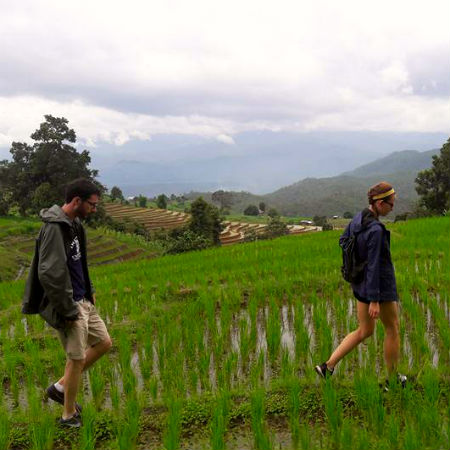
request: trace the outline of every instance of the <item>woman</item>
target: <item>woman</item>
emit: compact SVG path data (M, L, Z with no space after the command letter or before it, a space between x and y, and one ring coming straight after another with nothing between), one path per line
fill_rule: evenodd
M324 378L331 376L337 363L347 354L374 332L376 319L380 318L385 329L384 354L388 372L390 377L396 370L400 353L400 344L398 310L398 297L394 269L391 258L390 249L390 233L379 220L379 216L385 216L393 210L395 201L395 192L392 186L386 182L381 182L369 188L368 195L369 206L355 216L341 237L343 239L357 232L356 244L357 254L360 261L367 261L364 270L362 281L357 284L352 283L353 293L358 301L357 306L358 328L346 336L327 361L315 367L316 372ZM399 380L403 385L406 381L405 375L398 375Z

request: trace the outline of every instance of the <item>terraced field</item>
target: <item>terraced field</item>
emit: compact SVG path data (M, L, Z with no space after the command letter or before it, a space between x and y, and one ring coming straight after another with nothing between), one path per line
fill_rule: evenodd
M30 264L35 246L35 239L43 222L37 219L26 219L15 217L0 218L0 281L23 278ZM95 266L116 263L135 259L156 257L159 253L159 249L141 239L117 233L104 229L88 229L88 258L91 266Z
M142 208L138 208L131 206L112 203L107 203L104 205L107 213L114 219L120 221L126 220L138 222L146 227L149 231L160 229L171 229L185 224L189 221L190 215L185 213L160 209ZM259 234L263 233L266 226L265 224L248 223L229 221L224 221L225 227L221 234L220 238L222 245L228 245L243 242L247 233L252 232ZM312 227L296 225L288 225L289 234L297 234L309 232L319 231L321 227Z

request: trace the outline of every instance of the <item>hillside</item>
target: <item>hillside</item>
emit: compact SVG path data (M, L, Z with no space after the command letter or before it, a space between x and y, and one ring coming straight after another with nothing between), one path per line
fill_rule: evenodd
M260 196L245 192L234 192L234 202L231 210L236 213L241 213L250 203L257 204L263 200L269 208L274 207L282 214L287 216L342 215L347 211L354 213L363 207L367 202L366 194L368 187L382 180L387 180L395 186L398 195L394 213L403 213L412 210L418 198L415 188L415 179L419 171L432 167L432 155L438 154L440 150L433 150L422 152L408 150L394 153L359 167L350 172L346 172L338 176L323 178L307 178L279 189L272 193ZM190 193L188 197L202 195L211 202L211 193Z
M34 253L35 241L42 223L39 219L13 217L0 217L0 281L24 279ZM87 229L88 241L87 246L89 266L96 266L121 262L133 259L150 258L157 256L161 250L135 236L127 235L104 229Z
M141 224L149 231L164 230L168 230L186 225L190 219L190 215L185 213L155 208L139 208L128 205L123 205L119 203L104 203L106 213L117 221L132 221ZM243 221L227 220L222 222L224 227L220 235L220 241L222 245L229 245L243 242L248 234L256 233L256 235L264 233L267 224L250 223ZM298 234L319 231L320 227L288 224L287 226L289 234Z
M346 172L340 175L348 176L363 177L374 175L382 176L388 172L391 173L418 172L426 168L431 167L432 156L439 153L439 149L435 149L423 152L419 152L414 150L408 150L396 152L367 164L363 165L352 171Z

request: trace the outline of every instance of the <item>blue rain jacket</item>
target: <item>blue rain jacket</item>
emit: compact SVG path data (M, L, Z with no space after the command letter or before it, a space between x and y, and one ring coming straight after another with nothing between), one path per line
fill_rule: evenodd
M390 232L385 227L372 213L367 207L355 216L345 230L341 238L347 237L354 233L359 233L357 236L357 252L360 261L368 261L364 271L363 280L358 284L351 284L356 297L371 302L375 302L394 301L398 300L394 268L392 262L390 251Z

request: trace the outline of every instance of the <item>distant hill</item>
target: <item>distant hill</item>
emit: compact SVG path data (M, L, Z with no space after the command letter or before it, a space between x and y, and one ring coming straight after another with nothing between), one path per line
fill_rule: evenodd
M366 194L369 187L382 180L390 181L394 186L397 192L396 213L410 212L418 198L415 189L415 179L419 171L432 167L432 156L439 153L438 149L422 152L410 150L396 152L367 164L361 166L350 172L346 172L338 176L323 178L306 178L269 194L257 196L247 192L236 192L232 210L241 213L249 203L257 204L263 200L269 208L274 207L282 214L287 216L342 215L347 211L354 213L359 210L367 204ZM190 197L203 195L207 201L211 201L210 193L191 193Z
M382 180L386 180L393 184L397 192L396 213L402 213L411 210L418 198L415 188L415 179L419 171L432 167L432 155L437 154L440 150L431 150L426 152L410 151L396 152L354 170L335 177L325 178L308 178L278 190L265 196L266 203L277 208L283 215L342 215L345 211L355 212L367 204L366 194L368 187Z
M363 165L352 171L342 173L342 175L348 176L363 177L373 175L383 175L387 173L406 172L412 171L417 172L429 167L431 167L432 156L439 153L438 148L424 152L420 152L415 150L406 150L392 153L385 157L376 160L370 163Z

